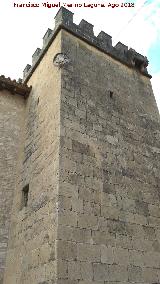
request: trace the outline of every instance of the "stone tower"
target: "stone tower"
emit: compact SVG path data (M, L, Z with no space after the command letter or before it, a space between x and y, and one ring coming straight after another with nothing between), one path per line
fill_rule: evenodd
M0 191L3 198L2 208L5 215L0 224L0 239L5 235L4 247L0 243L0 268L3 274L7 243L8 245L3 284L120 284L129 283L146 284L160 283L160 179L159 175L160 163L160 120L147 69L148 59L119 42L114 48L111 37L103 31L95 38L92 25L83 19L79 25L73 24L73 13L61 7L55 18L55 29L47 31L43 39L43 48L36 50L32 57L32 66L27 65L24 71L24 83L20 84L12 82L10 88L15 97L3 90L0 98L2 106L1 118L2 122L3 146L7 148L6 156L2 160L2 181L4 185ZM6 160L11 171L4 171ZM5 223L10 224L8 243L8 227L4 228ZM3 111L6 105L7 112ZM13 88L14 83L17 87Z

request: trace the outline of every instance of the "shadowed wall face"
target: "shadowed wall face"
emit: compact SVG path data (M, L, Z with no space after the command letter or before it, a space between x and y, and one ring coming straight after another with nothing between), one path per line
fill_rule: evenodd
M58 236L57 249L58 283L62 284L75 283L87 284L124 283L152 283L160 281L159 271L160 267L159 239L160 235L160 197L159 193L160 143L159 116L149 79L145 77L135 70L129 68L116 61L63 30L62 37L62 53L66 54L71 63L62 69L61 114L60 178L59 195Z
M24 120L24 98L17 95L13 96L10 92L6 91L0 91L0 283L2 283L5 264L6 253L7 249L8 241L8 237L10 221L11 210L16 179L16 163L18 155L18 152L21 140L21 131Z
M55 37L48 49L38 50L34 55L32 68L27 67L25 78L30 78L28 83L32 85L32 90L26 104L22 146L19 151L17 182L13 202L11 225L4 284L97 284L152 283L160 281L160 245L159 184L160 148L159 116L147 71L140 73L140 65L128 67L118 61L119 55L116 60L91 45L87 44L85 40L90 41L95 37L82 37L77 26L71 24L72 16L69 22L67 17L65 24L75 28L73 32L76 36L65 31L62 26L58 27L57 18L56 25ZM83 30L92 32L91 25L83 20L80 25ZM64 14L60 12L58 17L59 21ZM40 53L45 56L36 58Z

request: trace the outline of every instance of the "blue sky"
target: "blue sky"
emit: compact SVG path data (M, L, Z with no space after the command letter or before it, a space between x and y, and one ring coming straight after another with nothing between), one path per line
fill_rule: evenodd
M153 73L153 74L159 71L160 71L160 34L157 38L157 39L150 47L148 51L148 58L150 58L151 73Z
M74 21L77 25L82 18L95 25L94 28L95 36L102 30L111 35L113 40L113 44L115 44L119 41L133 48L138 52L148 57L149 61L148 71L153 75L152 84L153 88L159 109L160 109L160 33L160 0L113 0L84 0L88 3L96 3L97 1L103 3L109 3L135 2L135 8L113 8L107 9L97 8L93 9L85 8L80 9L76 8L71 9L74 13ZM58 0L4 0L0 0L0 26L1 40L2 38L0 49L0 74L17 79L22 76L23 70L27 63L31 64L31 58L36 48L42 46L42 38L48 28L54 29L54 17L58 10L59 9L33 8L14 8L12 3L24 3L33 2L38 3L47 2L52 3L58 2ZM83 0L66 0L65 3L79 3L84 2Z

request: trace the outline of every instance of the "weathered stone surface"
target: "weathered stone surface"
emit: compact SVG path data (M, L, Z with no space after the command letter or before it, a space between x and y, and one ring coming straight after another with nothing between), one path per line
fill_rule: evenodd
M10 165L7 171L9 174L3 174L9 189L5 190L7 206L6 209L11 207L13 189L14 189L13 208L12 207L10 233L4 283L12 283L16 284L29 283L45 283L50 284L56 281L57 270L55 258L57 262L57 256L56 245L58 204L59 204L58 195L59 149L59 121L60 115L59 111L60 99L60 75L55 68L55 73L54 75L52 59L54 55L60 47L60 34L59 34L46 57L34 74L29 83L34 91L30 93L28 100L22 105L15 96L12 103L12 96L8 94L3 98L4 102L0 106L4 108L4 103L8 105L8 110L3 116L3 120L6 116L6 132L4 139L6 144L6 133L8 137L6 152L8 148L8 162L10 159ZM22 188L29 183L28 201L27 206L22 208L21 204L22 198ZM17 159L16 182L14 182L14 178L15 174L13 170ZM44 81L42 78L50 77L49 81ZM21 138L21 145L17 144ZM9 228L6 221L6 230ZM16 155L16 150L18 153L18 159ZM3 214L6 212L2 208ZM8 117L8 123L7 121L6 113ZM61 271L60 277L63 275ZM2 166L4 167L4 161ZM0 229L2 228L0 223Z
M66 237L77 244L77 258L75 262L75 274L70 271L67 279L73 281L72 277L80 283L104 283L147 283L149 276L153 282L158 278L159 256L159 243L157 238L158 234L159 220L158 205L154 193L159 201L157 178L153 166L159 168L160 164L153 160L153 150L149 147L151 142L147 138L152 132L155 127L147 128L141 124L141 114L146 113L150 121L154 122L154 126L158 123L155 129L159 129L159 116L153 95L146 98L142 95L146 88L152 93L150 84L145 77L134 77L133 81L130 70L118 65L109 58L98 56L94 48L88 46L77 38L71 36L64 31L62 50L68 50L70 46L77 45L77 56L75 61L75 52L69 52L74 70L74 74L69 70L70 85L74 86L73 82L77 72L80 87L77 95L75 85L71 92L75 95L69 97L70 102L66 100L72 106L71 117L67 117L68 107L63 108L61 115L63 143L61 160L60 164L61 172L60 176L62 181L59 192L65 192L64 181L71 182L71 188L76 197L78 208L78 199L83 202L83 206L77 216L77 223L76 227L84 231L91 231L87 240L83 238L77 240L75 233ZM89 264L88 282L82 276L79 262ZM117 51L126 54L127 48L119 44ZM66 81L67 70L62 70L62 80ZM66 205L64 213L67 216L72 207ZM67 157L73 164L69 162L65 164L65 172L63 168L64 162ZM66 86L62 92L62 101L65 96ZM139 101L143 102L143 108L139 108ZM148 270L153 269L150 277ZM75 153L79 154L76 161ZM112 96L110 96L109 90L112 90ZM108 84L108 89L106 92L106 84ZM116 81L111 79L116 76ZM100 72L104 77L99 76ZM156 140L152 143L157 144ZM110 86L112 80L112 88Z
M101 31L97 37L94 34L93 25L89 23L85 20L81 20L78 26L73 21L73 13L62 6L55 17L55 27L52 32L49 28L43 39L43 50L39 54L35 62L33 59L32 66L26 67L24 73L24 80L28 80L31 76L37 66L45 54L46 51L52 43L57 33L61 28L65 29L83 40L88 42L91 45L99 49L107 54L111 57L120 62L130 67L135 69L151 79L151 75L148 74L147 69L148 63L148 59L131 48L128 51L128 47L120 42L119 41L115 47L112 46L112 41L111 36L102 31Z
M16 174L16 163L18 152L22 142L21 135L21 130L23 126L24 122L24 115L25 105L24 98L18 95L12 96L9 91L5 90L0 91L0 283L2 283L3 275L5 264L6 253L8 242L8 234L10 223L11 210L15 188Z
M85 21L78 26L73 23L73 14L62 8L56 17L56 36L52 44L50 39L34 66L26 79L32 86L32 91L24 106L23 116L24 120L20 128L21 134L15 131L15 125L19 125L17 119L11 129L7 123L8 115L3 112L2 118L6 117L6 133L1 123L10 158L13 149L18 151L16 180L11 182L15 188L14 192L4 284L107 284L126 283L151 284L160 282L160 222L159 205L160 199L159 188L160 180L159 176L160 162L160 118L148 76L145 70L147 63L146 59L134 51L119 43L113 48L111 44L111 38L106 34L102 33L96 38L93 33L93 26ZM3 213L0 225L0 258L5 258L8 229L4 232L5 222L9 222L8 217ZM53 63L53 58L58 54L65 54L71 63L58 68ZM29 184L29 189L26 206L22 206L22 189ZM3 188L2 193L2 213L3 211L3 199L11 201L8 191ZM9 180L3 164L2 169L3 178L10 188ZM125 59L130 61L134 68L127 68ZM19 136L22 142L20 147L14 143ZM14 139L6 139L5 135L9 132ZM10 165L13 161L2 159ZM21 111L17 107L16 116ZM11 208L8 202L5 208ZM67 29L58 30L60 26ZM14 108L16 103L10 101Z

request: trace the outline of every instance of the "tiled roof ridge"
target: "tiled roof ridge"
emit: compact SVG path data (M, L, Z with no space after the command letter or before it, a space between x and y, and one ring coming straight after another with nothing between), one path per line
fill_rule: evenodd
M29 94L31 90L31 87L28 87L27 84L22 82L22 79L17 80L19 81L13 80L9 77L7 78L3 75L1 75L0 78L0 90L4 90L5 89L11 92L11 94L18 94L24 97L24 98L28 97Z

